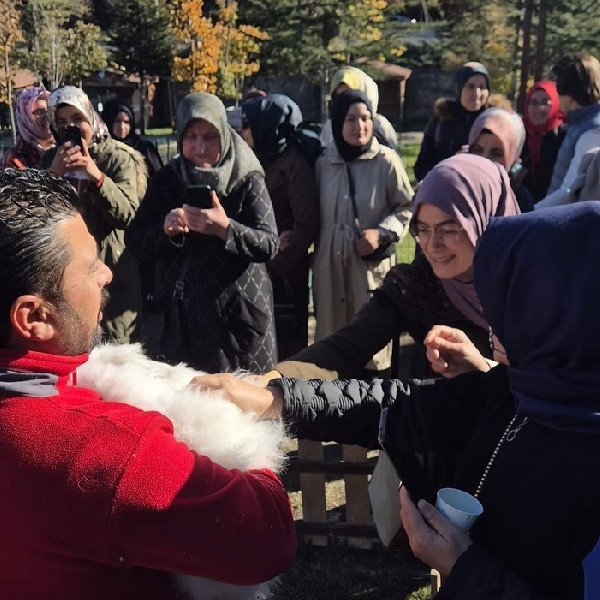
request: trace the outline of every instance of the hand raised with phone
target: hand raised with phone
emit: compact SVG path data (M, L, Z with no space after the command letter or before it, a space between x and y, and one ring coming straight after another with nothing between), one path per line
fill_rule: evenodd
M58 148L49 170L63 177L67 173L77 172L85 175L85 178L90 179L94 182L100 181L103 175L89 154L88 146L78 127L74 125L59 128L57 134Z
M190 231L219 237L224 240L226 239L230 221L225 212L216 193L210 186L202 185L196 186L188 186L186 193L186 201L183 206L183 210L185 222Z

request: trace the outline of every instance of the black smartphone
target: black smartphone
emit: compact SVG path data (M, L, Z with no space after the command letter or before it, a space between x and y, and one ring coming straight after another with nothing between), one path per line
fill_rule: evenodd
M58 129L57 140L59 145L61 145L68 141L71 142L72 147L76 145L83 149L82 142L81 133L78 127L74 126L69 126Z
M212 189L210 185L204 184L200 184L198 185L188 185L186 192L186 203L190 206L203 209L208 209L212 208Z
M378 438L380 446L388 455L395 469L399 479L406 488L415 503L422 498L431 503L435 503L436 494L433 486L413 449L404 441L398 431L389 418L389 408L382 408L380 416Z

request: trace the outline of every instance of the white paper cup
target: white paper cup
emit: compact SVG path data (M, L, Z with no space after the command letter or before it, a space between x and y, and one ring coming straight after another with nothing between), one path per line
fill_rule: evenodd
M453 523L464 530L468 531L483 512L483 506L474 496L464 491L454 488L442 488L437 492L436 509Z

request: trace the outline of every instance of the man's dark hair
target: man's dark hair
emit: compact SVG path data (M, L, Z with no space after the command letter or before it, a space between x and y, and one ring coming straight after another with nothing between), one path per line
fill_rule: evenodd
M558 95L568 95L582 106L590 105L600 102L600 62L593 56L586 53L572 53L563 56L552 66L552 76L556 81Z
M61 221L75 217L78 213L79 200L73 187L65 180L49 172L31 169L22 170L8 168L0 171L0 283L0 344L7 342L10 330L9 310L14 300L21 295L36 294L50 302L59 304L62 299L61 289L64 271L71 258L68 242L56 233L56 227Z

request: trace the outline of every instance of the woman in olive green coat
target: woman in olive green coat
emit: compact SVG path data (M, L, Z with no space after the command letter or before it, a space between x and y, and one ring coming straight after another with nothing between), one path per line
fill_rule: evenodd
M146 173L143 158L135 150L110 138L107 127L94 109L87 95L80 89L69 85L53 91L48 102L50 124L59 140L69 126L79 128L80 140L66 141L45 154L40 166L68 179L77 190L81 203L80 209L87 226L99 245L100 257L113 271L113 280L109 287L110 299L105 309L101 325L107 340L125 343L136 340L140 333L141 293L138 261L124 246L124 229L132 220L139 205L139 198L145 193Z

